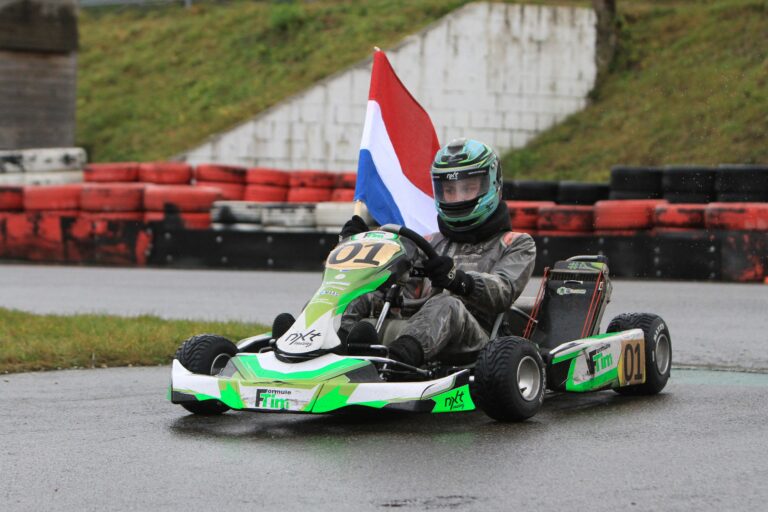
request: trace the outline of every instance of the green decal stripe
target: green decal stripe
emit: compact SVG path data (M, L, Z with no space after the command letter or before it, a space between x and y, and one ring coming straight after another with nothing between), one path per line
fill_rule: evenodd
M431 398L435 403L432 413L454 412L463 411L470 411L475 409L475 405L470 397L469 386L466 384L458 388L453 389L437 395Z
M312 412L317 413L321 413L328 412L339 409L347 405L348 399L352 392L357 386L355 385L346 385L340 384L334 385L330 384L326 384L321 391L315 400L312 408Z
M239 389L239 385L237 381L224 380L220 380L219 385L221 398L219 399L226 405L233 409L242 409L246 407L242 400Z
M571 365L566 383L566 391L577 392L582 392L591 391L603 388L608 384L618 380L618 372L617 368L614 368L605 373L598 376L590 380L577 384L573 383L573 373L576 363L575 359L571 364Z
M351 301L363 295L374 291L379 288L382 284L388 280L391 275L390 271L384 271L380 277L347 294L343 294L339 299L338 306L336 310L336 314L342 314Z
M575 358L583 352L583 350L576 350L576 351L569 353L563 355L557 356L553 359L552 364L556 364L561 362L564 361Z
M343 373L371 364L366 360L347 358L337 361L319 369L295 372L282 372L275 370L269 370L264 368L259 364L257 356L241 356L234 359L235 364L242 373L248 376L247 380L271 379L276 380L325 380L337 375Z

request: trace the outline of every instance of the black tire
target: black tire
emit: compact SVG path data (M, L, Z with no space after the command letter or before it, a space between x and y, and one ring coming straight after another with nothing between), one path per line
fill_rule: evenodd
M592 183L585 183L569 181L564 181L559 183L558 204L575 205L593 205L598 201L608 199L610 190L608 184Z
M636 192L646 194L651 196L647 198L656 198L661 196L662 188L662 169L650 167L614 166L611 170L610 187L612 192ZM628 197L623 199L635 199L641 197ZM621 197L616 197L616 199L621 199Z
M714 200L714 194L677 192L665 192L664 197L669 203L678 204L703 204L711 202Z
M717 202L768 202L768 192L732 192L728 193L719 193L717 197Z
M488 416L496 420L508 422L525 420L533 416L540 410L546 386L545 366L536 345L527 339L514 336L494 338L481 350L476 364L473 391L473 399ZM531 382L531 386L520 389L520 379Z
M609 324L606 332L619 332L637 328L642 329L645 335L645 363L646 380L644 384L615 388L616 393L630 395L651 395L659 393L666 385L670 376L672 361L672 353L671 336L664 320L659 315L643 313L627 313L615 317Z
M661 191L648 191L640 190L632 191L610 190L609 199L614 200L624 200L647 199L659 199L663 197Z
M528 201L556 201L558 196L559 183L555 181L540 181L518 180L513 182L512 188L513 200Z
M715 188L719 194L744 193L753 193L768 192L768 166L758 165L723 164L718 167L720 171L717 178Z
M194 373L208 375L213 375L219 372L230 358L239 353L236 345L226 338L218 335L210 334L200 334L192 337L183 342L177 351L175 357L186 369ZM185 402L180 404L186 409L194 414L209 415L222 414L230 408L218 400L206 400L198 402Z
M669 166L663 169L662 186L665 199L668 195L681 194L702 194L709 197L714 196L715 183L716 178L720 171L718 169L699 166Z

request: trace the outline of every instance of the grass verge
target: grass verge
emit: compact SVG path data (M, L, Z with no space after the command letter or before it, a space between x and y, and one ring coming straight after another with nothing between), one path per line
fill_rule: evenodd
M193 335L207 332L221 334L235 341L270 329L262 325L237 322L211 322L184 320L165 320L154 316L124 317L91 314L67 316L53 315L41 315L0 308L0 373L56 369L168 364L182 341Z

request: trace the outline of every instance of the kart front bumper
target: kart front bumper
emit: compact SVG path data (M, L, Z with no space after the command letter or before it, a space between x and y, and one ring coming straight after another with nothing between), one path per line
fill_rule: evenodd
M327 368L340 367L342 363L352 364L350 372L334 375L328 374L303 378L308 372L279 374L274 371L263 371L264 376L235 374L231 377L202 375L193 373L184 368L178 360L173 360L169 399L175 404L208 400L218 400L232 409L263 412L326 413L346 408L356 407L434 413L470 411L475 409L469 390L469 372L465 370L439 379L415 382L354 382L354 371L371 364L366 359L326 355ZM252 358L259 358L260 368L277 364L268 353L248 355Z

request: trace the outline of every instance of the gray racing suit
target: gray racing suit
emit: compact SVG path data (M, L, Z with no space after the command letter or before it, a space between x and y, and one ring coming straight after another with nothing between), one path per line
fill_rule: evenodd
M439 354L459 354L477 351L487 343L494 322L498 314L509 309L514 301L521 293L529 280L534 268L536 250L534 240L527 234L508 231L499 233L480 243L467 243L453 242L439 232L427 238L439 254L453 258L455 266L474 278L474 288L469 296L455 295L449 291L432 289L428 279L410 279L404 295L410 298L428 298L418 310L410 311L406 308L391 311L390 318L406 318L396 334L411 336L420 342L424 351L425 360L432 360ZM342 319L342 328L349 331L356 322L365 317L377 317L383 305L383 294L377 293L360 297L350 304Z

